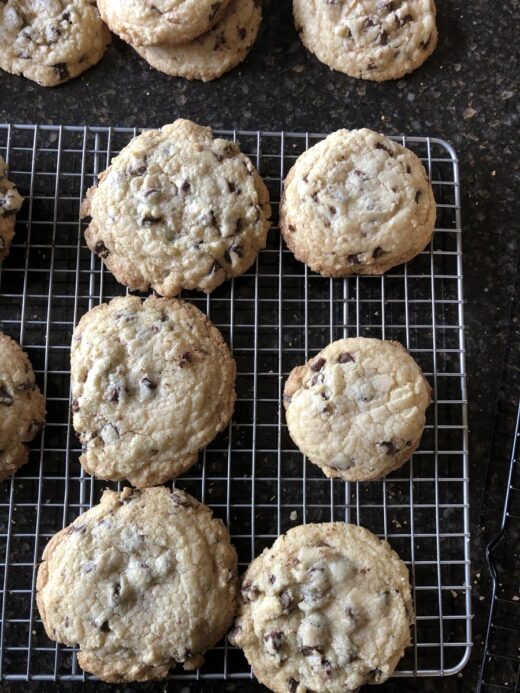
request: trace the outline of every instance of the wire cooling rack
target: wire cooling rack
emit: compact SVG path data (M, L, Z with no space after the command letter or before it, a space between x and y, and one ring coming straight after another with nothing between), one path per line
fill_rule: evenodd
M494 691L520 691L520 657L518 636L520 629L520 585L518 579L520 572L520 553L518 548L520 535L520 401L517 409L516 424L512 444L509 472L500 529L488 546L486 556L492 579L491 605L485 643L485 652L479 678L478 693L490 693ZM506 575L517 576L516 580L505 579ZM503 567L505 561L508 566L507 573Z
M432 137L395 138L416 152L427 166L439 208L434 244L410 263L393 269L384 276L329 280L313 274L286 249L275 226L253 269L207 296L188 292L183 296L200 307L224 333L238 363L237 404L233 422L200 457L199 463L176 483L206 503L228 524L242 569L283 531L303 522L345 520L361 524L390 542L410 568L417 621L413 644L400 664L396 676L448 675L461 671L470 654L471 628L467 435L459 175L456 155L448 144ZM32 446L29 463L11 480L0 484L0 585L1 589L0 676L7 680L85 680L72 649L48 641L34 599L37 566L48 538L98 500L105 484L84 474L78 462L80 448L70 424L69 349L73 327L88 309L125 291L84 244L79 209L85 192L110 160L138 131L120 128L0 125L0 152L10 163L10 175L27 199L19 216L14 246L0 271L0 328L23 344L30 357L47 400L47 427ZM422 442L412 461L383 481L351 484L327 479L301 456L289 438L280 404L286 375L334 339L356 335L395 339L404 344L423 368L435 392ZM324 136L315 134L225 131L218 134L240 141L242 150L252 158L270 188L276 223L282 180L299 154ZM250 670L240 652L223 642L207 655L204 667L196 673L173 672L174 678L249 678Z

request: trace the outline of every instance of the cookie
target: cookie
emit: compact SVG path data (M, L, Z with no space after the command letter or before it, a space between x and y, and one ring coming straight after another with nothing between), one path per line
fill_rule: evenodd
M135 46L165 44L172 45L186 43L207 32L220 20L229 0L155 0L151 2L147 0L98 0L99 11L111 30L125 40Z
M323 63L334 69L360 79L379 81L398 79L418 68L433 52L437 45L436 10L434 0L363 0L356 2L349 0L293 0L293 9L296 28L305 46Z
M0 155L0 261L8 255L14 234L15 220L16 213L20 210L23 200L15 184L8 180L7 175L7 165Z
M436 209L432 188L422 163L413 152L387 138L368 129L349 131L340 129L302 154L287 176L280 215L281 230L286 243L298 259L323 276L340 277L355 274L378 275L397 265L407 262L423 250L431 240L435 225Z
M21 75L47 87L59 85L77 76L99 61L110 43L110 33L107 26L102 22L95 4L89 0L50 0L43 3L39 0L5 0L0 5L0 68L16 75Z
M284 396L287 424L291 438L301 451L329 477L337 477L350 481L363 481L381 478L404 464L418 447L425 424L425 412L431 401L431 389L420 368L400 343L359 337L339 340L330 344L303 366L293 369L285 385Z
M136 51L154 68L169 75L207 82L215 79L232 69L246 58L255 41L261 24L262 16L261 3L257 0L231 0L221 20L208 32L190 42L174 46L151 46L135 47Z
M135 296L128 296L97 306L82 317L73 334L71 353L71 373L73 425L84 448L80 461L87 472L103 479L116 480L128 479L133 485L140 487L160 484L182 473L197 461L198 452L229 424L235 401L235 363L220 332L197 307L179 300L150 297L143 302Z
M0 480L5 480L28 461L28 451L25 444L32 440L44 425L45 411L45 401L36 384L33 370L27 356L16 342L6 335L0 332Z
M221 139L213 139L212 130L185 120L178 121L159 130L150 130L133 139L113 161L111 166L101 174L98 186L90 189L82 209L92 220L84 235L91 250L99 255L119 282L131 288L146 291L151 288L165 296L175 296L183 289L198 289L209 293L229 278L243 274L254 262L260 249L265 248L270 212L268 191L249 159L241 153L237 144Z
M82 668L107 682L143 681L164 678L170 669L181 662L188 671L203 664L203 654L220 640L230 626L235 611L237 558L226 528L220 520L212 518L212 511L184 492L158 487L139 491L125 488L122 493L105 490L99 504L81 515L69 526L54 536L45 548L37 579L37 604L47 636L68 646L79 645L78 662Z
M352 693L365 683L381 683L389 679L410 641L410 626L414 620L407 568L390 546L367 530L357 526L339 522L300 526L291 529L251 563L243 578L239 612L229 640L243 650L258 680L276 693L304 693L312 691Z

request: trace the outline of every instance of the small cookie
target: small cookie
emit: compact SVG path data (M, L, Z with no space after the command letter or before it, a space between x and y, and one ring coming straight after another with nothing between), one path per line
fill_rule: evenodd
M293 0L293 9L296 28L305 46L323 63L334 69L360 79L379 81L398 79L418 68L433 52L437 46L436 9L434 0L362 0L358 3L347 0Z
M73 423L85 451L79 460L87 472L103 479L116 480L128 479L133 485L140 487L159 484L179 475L195 463L199 451L207 445L227 426L234 408L235 363L220 332L198 308L182 301L150 297L143 302L135 296L128 296L97 306L82 317L73 334L71 353L71 375Z
M35 376L28 357L14 340L0 332L0 481L9 477L28 461L28 451L25 444L32 440L43 426L45 415L45 401L35 382Z
M410 626L414 621L408 573L405 565L387 543L362 527L339 522L299 526L291 529L251 563L243 579L238 617L230 636L231 642L243 649L257 679L275 693L304 693L311 690L332 693L352 693L365 683L381 683L389 679L410 641Z
M101 19L95 3L88 0L52 0L45 2L38 0L4 0L0 5L0 67L10 73L23 76L47 87L59 85L77 76L99 61L110 43L110 32Z
M262 16L261 3L257 0L231 0L221 20L208 32L188 43L172 46L153 46L135 47L136 51L154 68L169 75L194 80L210 81L216 79L236 66L246 58L255 41L261 24Z
M425 425L425 412L431 401L431 389L416 362L399 343L359 337L339 340L330 344L306 364L293 370L285 384L284 397L287 424L291 437L300 450L329 477L337 477L350 481L363 481L381 478L404 464L418 447Z
M57 533L45 548L37 579L37 604L46 632L51 639L70 646L79 645L78 662L82 668L107 682L147 681L164 678L178 662L188 671L203 664L203 654L226 633L235 612L237 558L226 528L220 520L212 518L212 511L182 491L158 487L140 491L125 488L122 493L105 490L99 504L81 515L70 526Z
M164 44L171 45L186 43L207 32L220 20L229 0L153 0L98 0L99 11L111 30L125 40L135 46Z
M213 139L212 130L181 119L158 130L150 130L133 139L113 161L110 167L100 175L98 186L89 190L82 210L84 215L91 215L92 220L84 235L91 250L99 255L119 282L131 288L146 291L150 288L165 296L175 296L183 289L198 289L209 293L229 278L243 274L254 262L260 249L265 247L270 215L269 196L267 189L250 160L241 153L237 144L221 139Z
M20 210L23 202L23 198L19 193L15 184L8 180L7 175L7 165L0 155L0 261L8 255L14 234L15 220L16 213Z
M387 138L368 129L349 131L340 129L302 154L287 176L280 214L280 225L286 243L298 259L323 276L340 277L355 274L377 275L412 259L429 244L435 227L436 209L432 188L422 163L413 152Z

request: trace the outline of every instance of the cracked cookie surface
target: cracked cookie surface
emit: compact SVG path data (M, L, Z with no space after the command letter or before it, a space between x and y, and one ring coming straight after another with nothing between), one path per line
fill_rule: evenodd
M70 646L79 645L78 661L82 668L108 682L143 681L163 678L179 662L188 670L196 668L204 662L202 655L224 635L234 615L236 594L236 553L230 542L228 531L220 520L212 518L212 511L184 492L159 487L140 491L125 488L122 493L105 490L100 503L78 517L72 524L55 535L45 548L37 579L37 605L48 637Z
M228 0L97 0L101 15L114 33L135 46L164 44L173 45L190 41L210 30L220 19L228 4Z
M73 334L71 353L71 373L73 424L83 446L80 461L86 471L100 478L114 480L127 479L137 487L160 484L182 473L196 462L199 451L227 426L233 411L235 399L235 363L220 332L197 307L179 300L150 297L143 302L139 298L128 296L96 307L83 316Z
M433 53L437 44L436 9L434 0L293 0L293 9L296 28L305 46L323 63L334 69L356 78L379 81L398 79L418 68Z
M136 46L135 50L154 68L172 76L207 81L215 79L236 66L246 58L256 39L262 21L262 10L260 0L231 0L221 20L208 32L188 43L171 46Z
M80 74L99 61L110 43L110 32L101 19L95 2L88 0L51 0L44 2L37 0L7 0L0 4L0 67L10 73L23 76L47 87L59 85Z
M43 426L45 415L45 401L36 384L33 370L28 357L14 340L0 332L0 480L7 478L28 460L28 451L25 444L31 441Z
M306 693L313 691L352 693L365 683L382 683L392 674L410 641L410 626L414 620L408 573L405 565L389 545L364 528L338 522L300 526L291 529L251 563L243 578L238 615L230 635L231 642L243 649L257 679L276 693Z
M287 424L291 437L300 450L329 477L338 477L350 481L362 481L381 478L404 464L411 456L419 444L425 425L425 412L431 401L431 389L418 364L399 343L360 337L339 340L330 344L303 366L293 369L285 385L284 396Z
M90 189L83 207L83 214L92 216L92 220L85 234L88 246L102 258L121 284L144 291L150 288L165 296L174 296L184 289L198 289L209 293L229 278L243 274L254 262L259 251L265 247L271 213L267 189L250 160L241 153L237 144L221 139L213 139L212 130L185 120L178 121L159 130L148 131L133 139L101 175L98 186Z
M7 166L3 158L0 155L0 260L6 257L9 252L14 233L16 214L20 209L24 200L17 189L16 185L7 178Z
M299 260L324 276L340 277L355 274L382 274L392 267L409 261L424 249L430 241L435 227L436 207L431 184L420 160L413 152L382 135L367 129L337 131L302 154L287 176L280 214L281 231L288 246Z

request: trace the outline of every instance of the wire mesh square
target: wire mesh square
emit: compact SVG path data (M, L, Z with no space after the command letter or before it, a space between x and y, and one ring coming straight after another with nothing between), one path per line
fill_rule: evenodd
M409 566L417 619L413 642L399 666L396 676L448 675L459 671L468 660L471 643L468 466L459 171L456 153L442 139L400 136L397 140L412 149L422 159L432 182L438 207L437 228L431 246L412 261L381 276L329 280L313 274L286 249L275 225L254 266L243 276L221 286L208 297L189 291L182 295L202 309L221 330L237 359L237 406L232 424L202 453L198 463L176 482L209 506L228 524L242 569L283 531L303 522L342 520L358 523L387 539ZM47 426L31 450L29 463L12 479L0 485L0 678L7 680L85 680L72 649L48 641L35 604L36 569L45 545L52 535L97 501L107 484L85 475L78 462L80 448L70 424L69 350L73 327L89 308L126 292L84 244L79 209L84 193L117 152L139 131L126 128L5 125L0 126L0 152L10 164L10 175L27 199L18 217L15 244L0 270L0 329L19 341L28 353L47 401ZM283 383L293 367L304 362L331 341L346 336L370 336L401 341L420 364L435 392L422 442L409 464L379 482L345 483L328 479L299 453L289 437L281 406ZM256 165L270 189L276 225L283 179L298 156L325 135L306 133L224 131L217 134L237 140ZM236 679L252 676L243 655L223 641L206 656L206 664L196 673L173 672L173 678Z

